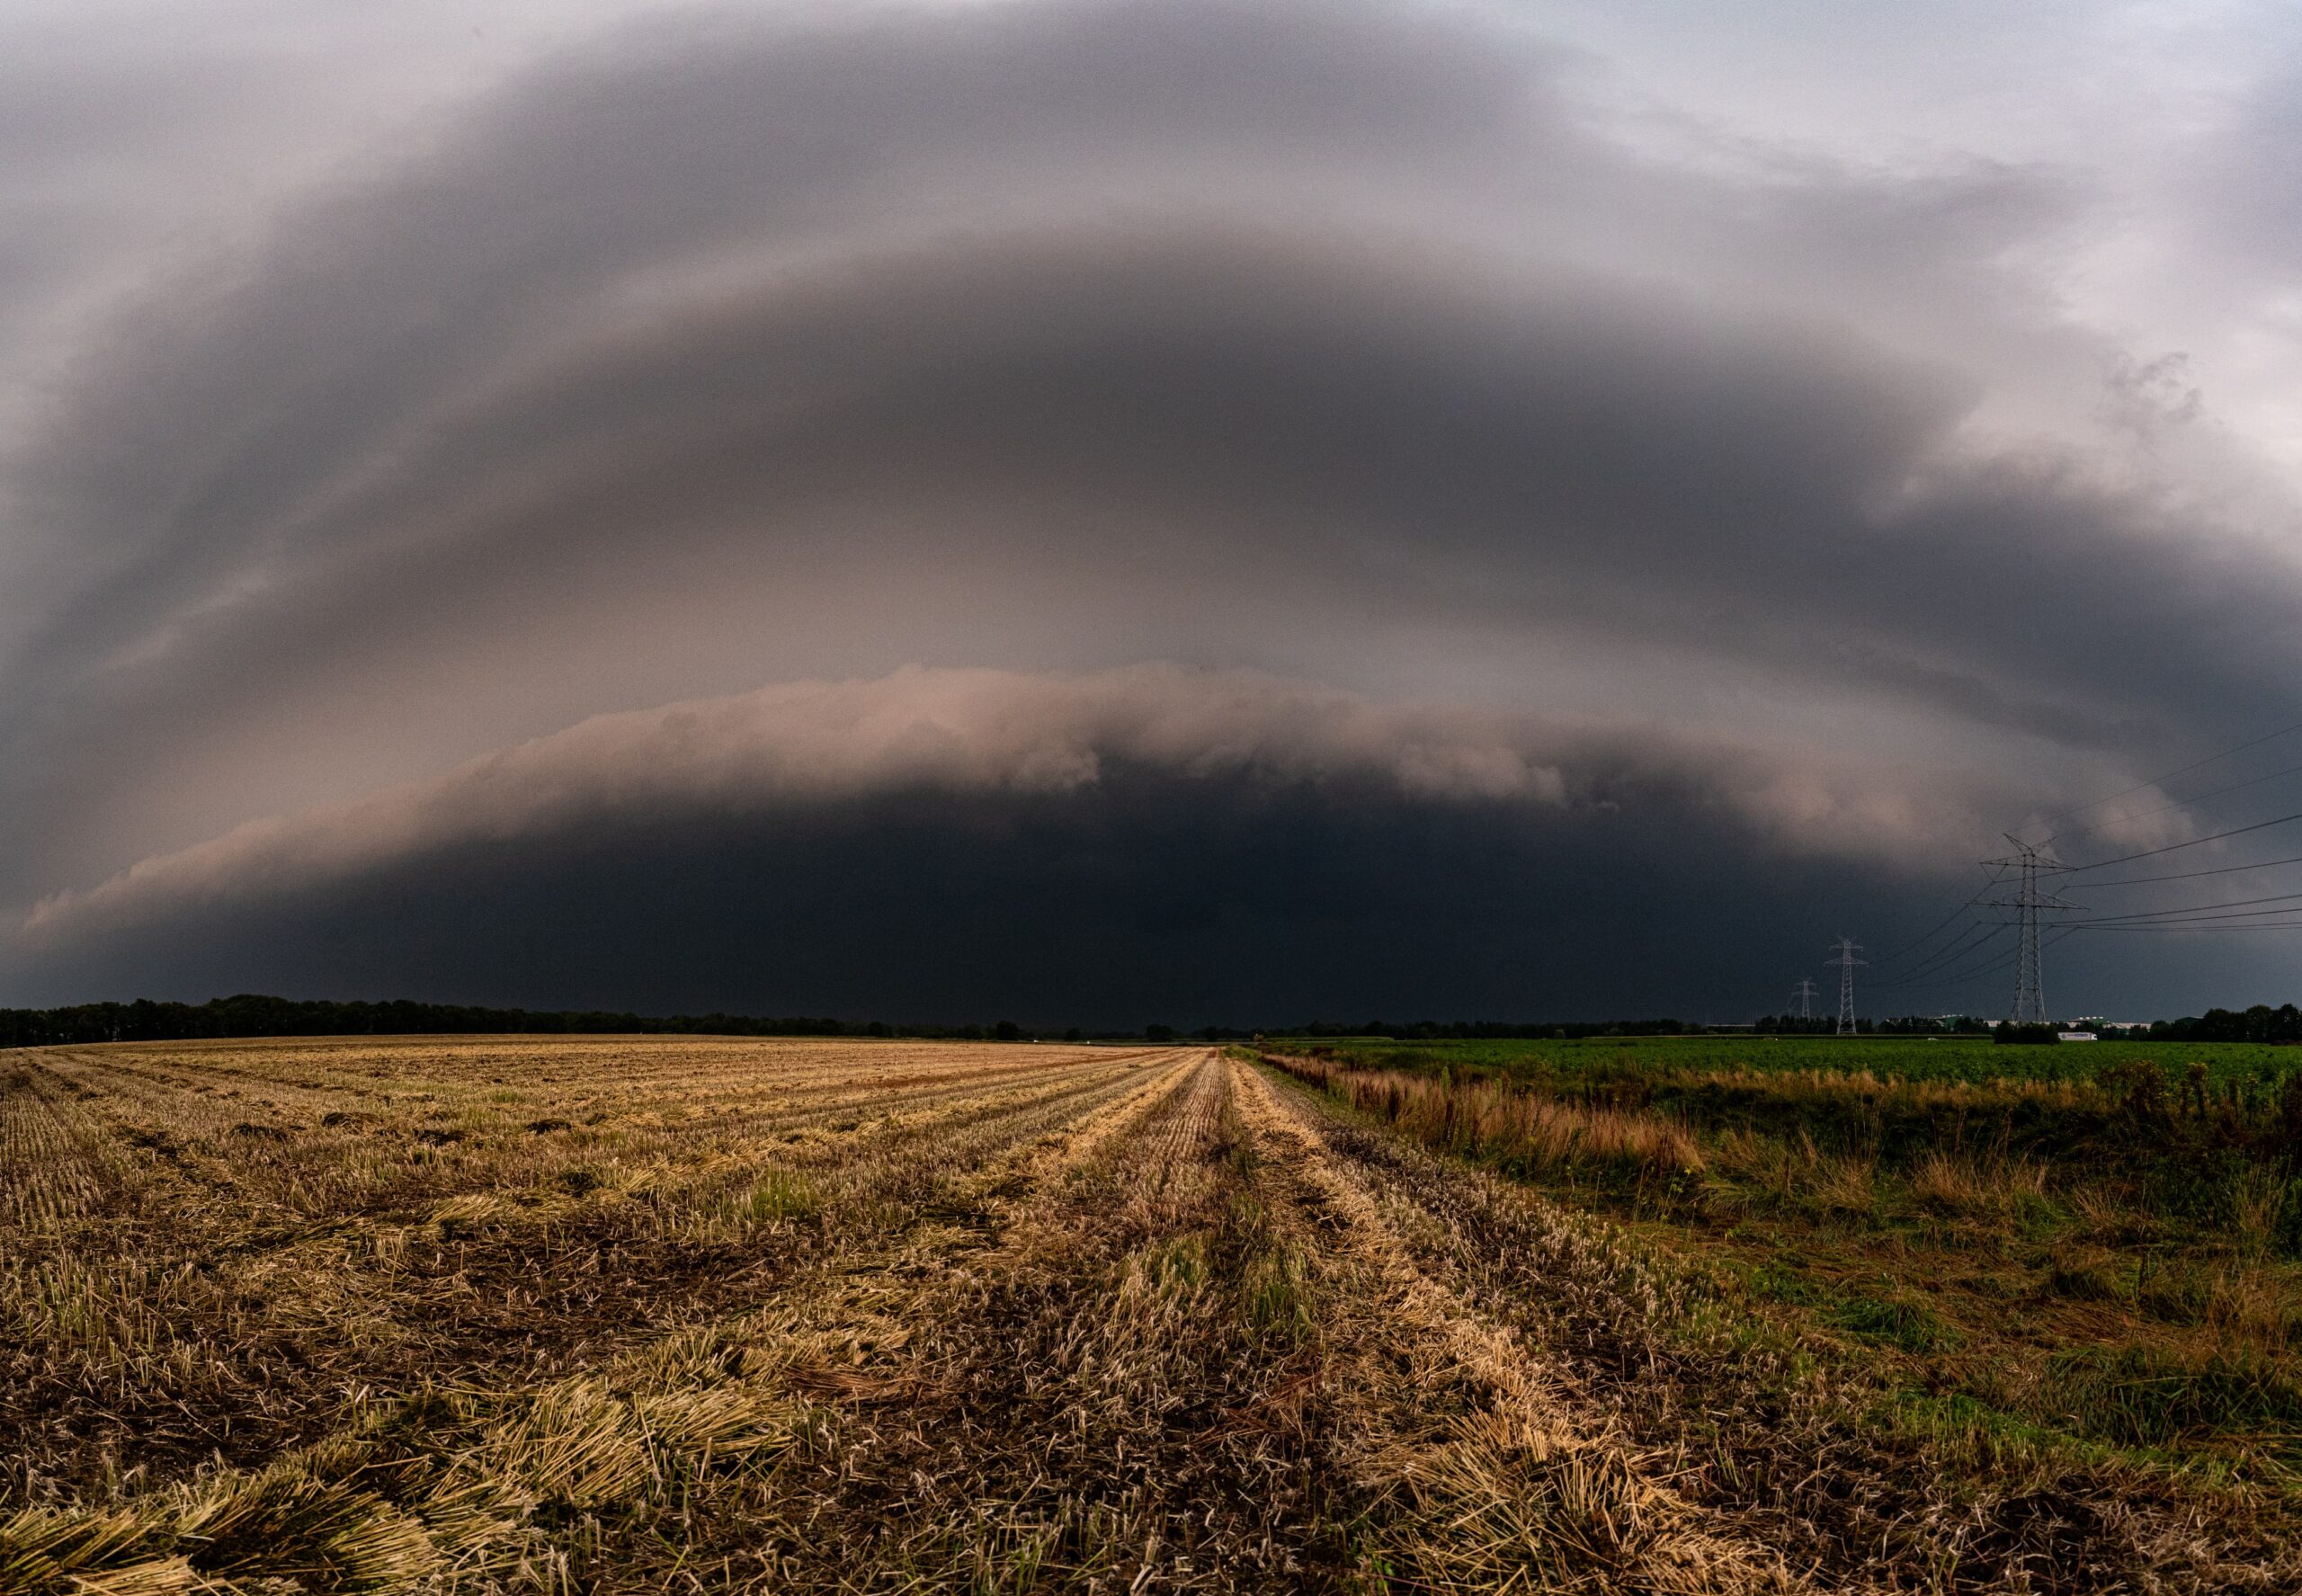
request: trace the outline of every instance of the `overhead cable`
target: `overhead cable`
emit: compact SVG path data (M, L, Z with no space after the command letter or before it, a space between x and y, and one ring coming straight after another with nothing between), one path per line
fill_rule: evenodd
M2043 824L2050 825L2101 807L2120 798L2157 786L2174 778L2302 729L2301 721L2209 755L2099 799L2050 815Z
M2067 828L2048 837L2038 845L2042 848L2064 838L2097 832L2119 822L2134 822L2186 807L2286 776L2302 773L2302 764L2294 764L2269 773L2172 802L2135 815L2115 816L2092 825Z
M1981 895L1977 892L1953 909L1946 917L1921 936L1873 961L1874 967L1885 965L1923 945L1957 921L1967 910L1976 904Z
M1960 984L2009 965L2012 962L2012 955L1994 955L1990 958L1955 975L1924 981L1910 979L1884 985L1878 990L1923 990ZM1971 954L1988 945L1996 936L2012 928L2012 923L2001 922L1993 925L1990 936L1965 950L1965 953Z
M2133 878L2086 882L2086 889L2090 892L2100 888L2197 878L2224 874L2246 872L2302 863L2302 854L2276 860L2143 878Z
M1923 975L1968 955L2006 925L2006 922L1977 921L1964 933L1894 980L1871 983L1874 989L1890 989L1912 983ZM1977 932L1985 933L1979 940L1974 935Z
M2174 851L2301 820L2302 811L2252 825L2235 828L2184 842L2083 865L2065 867L2064 873L2068 874L2092 870Z
M2280 895L2269 895L2244 900L2227 900L2212 903L2155 910L2139 910L2105 917L2092 923L2112 923L2170 918L2216 910L2231 909L2272 903L2290 903L2302 898L2302 892Z

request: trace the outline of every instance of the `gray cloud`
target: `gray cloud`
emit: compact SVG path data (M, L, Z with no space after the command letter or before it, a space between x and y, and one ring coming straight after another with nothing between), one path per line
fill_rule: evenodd
M910 669L874 682L790 683L737 697L607 716L353 803L253 822L192 848L144 860L94 887L49 896L23 927L32 941L75 937L228 902L313 891L469 848L527 847L579 831L639 833L701 816L766 816L926 795L1064 798L1097 786L1111 766L1178 782L1236 783L1252 791L1311 790L1341 804L1502 807L1522 812L1637 807L1701 812L1769 850L1896 864L1924 860L1976 822L1960 804L1914 781L1913 771L1824 759L1804 750L1722 747L1692 735L1649 726L1637 737L1457 704L1384 705L1334 690L1247 673L1196 673L1151 665L1075 677Z
M2296 576L2276 538L2292 496L2244 461L2193 361L2174 423L2137 377L2174 368L2076 318L2050 263L2100 214L2100 196L2072 169L1974 154L1896 165L1628 113L1588 49L1472 7L1022 4L763 21L707 9L600 33L434 111L243 234L152 270L22 407L34 419L0 469L13 548L0 615L0 786L19 833L0 856L0 901L35 902L52 937L212 896L310 892L451 851L737 807L1062 795L1020 776L1041 745L1187 774L1188 746L1137 747L1108 703L1163 682L1209 739L1203 675L1091 673L1129 659L1258 668L1334 687L1266 689L1265 716L1400 729L1416 697L1457 755L1485 746L1576 782L1650 743L1679 804L1714 804L1740 845L1912 869L1996 811L2049 810L2182 747L2297 718ZM861 732L811 763L806 715L965 681L1013 720L958 739L994 778L885 764ZM134 119L31 118L91 153L149 139ZM1385 753L1343 760L1414 808ZM909 660L1022 674L908 676L867 684ZM847 676L868 683L729 698L764 682ZM681 713L718 718L708 750L677 743Z
M132 967L149 985L242 985L259 968L326 985L352 970L382 985L536 1002L870 1012L1139 1023L1150 1011L1252 1017L1434 1001L1564 1012L1598 989L1628 1004L1664 997L1606 968L1605 942L1671 901L1765 913L1835 867L1921 872L1976 816L1918 772L1650 727L1638 736L1460 704L1390 704L1267 675L1145 666L1074 677L910 669L877 681L803 683L597 719L359 802L257 823L40 905L15 940L19 963L49 982ZM1741 947L1701 979L1702 990L1729 993L1767 953ZM1699 916L1672 932L1673 944L1700 941Z

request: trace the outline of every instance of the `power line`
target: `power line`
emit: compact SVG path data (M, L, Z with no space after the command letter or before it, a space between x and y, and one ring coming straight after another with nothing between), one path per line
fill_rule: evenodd
M2196 878L2224 874L2246 872L2302 863L2302 854L2277 860L2144 878L2130 878L2085 883L2090 891L2099 888Z
M2016 851L2009 857L1985 861L1985 866L2018 876L2013 896L1968 898L1917 938L1880 957L1886 965L1928 947L1979 904L2013 909L2014 921L1971 925L1924 957L1898 980L1885 983L1883 991L1923 990L1962 985L2003 968L2007 961L1996 955L1932 981L1920 979L1989 945L2010 926L2019 932L2013 960L2017 976L2012 1017L2018 1021L2044 1021L2043 952L2081 929L2242 928L2217 923L2244 921L2267 922L2242 929L2302 929L2302 893L2157 910L2135 910L2101 921L2063 926L2044 936L2041 914L2080 907L2039 889L2039 876L2088 873L2302 820L2302 811L2082 865L2064 866L2043 851L2064 837L2092 834L2119 822L2143 819L2302 772L2298 763L2128 816L2056 830L2037 844L2009 834ZM2048 817L2043 825L2053 825L2302 730L2298 721ZM2301 854L2289 859L2106 881L2099 885L2127 886L2271 869L2302 862ZM1842 936L1837 945L1842 992L1840 1030L1851 1030L1856 945ZM2276 904L2280 908L2249 909L2254 904Z
M1841 999L1837 1034L1851 1035L1855 1033L1854 998L1854 968L1867 962L1853 957L1861 945L1842 935L1836 941L1837 958L1825 963L1835 963L1841 967Z
M1914 983L1921 976L1956 960L1968 956L1985 941L2004 927L2005 922L1976 921L1960 936L1907 971L1896 980L1874 985L1874 989L1892 990ZM1985 933L1978 941L1976 932Z
M1982 963L1948 976L1938 976L1925 981L1907 980L1897 984L1889 990L1906 991L1935 990L1947 985L1959 985L1979 974L2004 966L2003 956L1994 953ZM2012 927L2009 922L1987 925L1990 935L1964 950L1960 958L1970 957L1988 946L1991 941Z
M1798 1017L1802 1020L1812 1020L1812 1002L1817 994L1814 983L1810 977L1803 977L1790 995L1798 1003Z
M2231 900L2159 910L2138 911L2108 917L2093 923L2108 924L2164 919L2222 909L2232 909L2270 903L2290 903L2302 898L2302 892L2280 895L2270 895L2244 900Z
M2302 721L2196 761L2096 800L2048 816L2043 825L2048 825L2097 808L2116 799L2161 784L2174 778L2302 729Z
M2260 776L2175 801L2137 815L2117 816L2089 825L2068 828L2047 838L2039 846L2044 847L2065 837L2081 835L2099 831L2121 820L2131 822L2186 807L2286 776L2302 773L2302 764L2296 764Z
M2069 872L2087 871L2182 850L2289 823L2302 819L2302 811L2280 817L2184 842L2084 865L2066 867Z
M1926 957L1895 981L1885 984L1887 991L1907 988L1930 989L1948 983L1944 981L1923 981L1919 978L1972 955L2007 928L2009 922L1976 921L1951 942ZM1985 869L2014 864L2012 860L1987 860L1982 865ZM1972 908L1985 902L1979 893L1963 907ZM1963 976L1948 978L1953 982Z
M2165 923L2155 920L2133 926L2072 926L2072 931L2302 931L2302 919L2278 919L2248 926L2217 926L2190 919L2166 919Z
M1941 922L1914 941L1904 944L1891 952L1882 955L1872 963L1877 966L1885 966L1902 957L1930 941L1941 931L1954 923L1968 909L1976 905L1981 895L1977 894L1967 898L1955 908Z
M2039 876L2088 873L2302 820L2302 811L2084 865L2066 866L2045 854L2046 847L2065 837L2094 834L2120 820L2134 822L2302 772L2298 763L2130 815L2058 830L2035 845L2009 834L2014 855L1984 861L1985 867L2017 876L2013 896L1970 897L1915 939L1879 957L1884 966L1927 948L1978 905L2013 909L2013 921L1971 923L1881 991L1927 990L1966 984L2004 968L2009 961L1997 954L1937 979L1919 979L1972 955L2012 927L2020 933L2012 961L2017 976L2012 1016L2018 1021L2044 1021L2042 954L2081 929L2302 929L2302 893L2157 910L2135 910L2099 921L2064 925L2045 936L2041 914L2081 907L2039 889ZM2060 823L2301 730L2298 721L2054 816L2043 825ZM2286 859L2095 883L2114 887L2194 878L2302 864L2302 854ZM1842 936L1835 945L1841 975L1840 1033L1852 1031L1853 974L1859 945ZM2265 922L2247 926L2217 924L2235 921ZM2279 908L2246 910L2254 904L2278 904Z
M2012 956L1994 955L1950 976L1907 986L1905 990L1931 991L1968 985L1975 981L2003 973L2012 967L2016 961ZM2050 950L2076 931L2082 929L2082 924L2063 926L2042 944L2042 950ZM1998 923L1996 929L2001 932L2012 928L2013 922Z
M2280 919L2277 922L2263 922L2253 926L2217 926L2190 919L2153 919L2153 922L2137 922L2134 923L2118 923L2114 926L2097 926L2092 923L2072 927L2072 931L2302 931L2302 919Z
M2302 914L2302 907L2289 905L2279 908L2215 914L2197 913L2101 923L2100 929L2123 929L2151 925L2181 925L2214 921L2233 921L2288 914Z
M2020 873L2016 896L1988 900L1992 905L2013 908L2018 912L2020 931L2016 988L2010 1016L2015 1022L2043 1022L2046 1017L2043 995L2039 914L2043 909L2067 910L2080 907L2039 889L2038 878L2042 870L2050 874L2065 873L2066 868L2051 859L2042 859L2040 849L2009 834L2007 839L2018 850L2013 856L1986 862L1993 866L2009 868Z

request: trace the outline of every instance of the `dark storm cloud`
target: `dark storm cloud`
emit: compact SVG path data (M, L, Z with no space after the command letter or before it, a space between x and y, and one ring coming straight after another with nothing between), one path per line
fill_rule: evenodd
M2179 740L2298 718L2295 572L2207 482L2171 482L2040 416L2101 418L2153 364L2065 317L2054 285L2026 269L2085 209L2067 177L1976 159L1910 173L1717 140L1700 155L1595 110L1580 55L1486 11L1403 5L1011 4L769 23L704 12L606 33L169 272L82 341L1 475L13 545L0 735L17 841L0 859L0 897L30 904L43 968L131 971L208 909L255 927L272 894L334 925L352 896L439 890L450 859L538 885L555 839L581 839L601 878L636 879L658 829L778 855L786 825L861 840L872 815L1025 815L1011 839L1116 805L1109 769L1133 771L1209 826L1254 785L1194 674L1076 675L1132 660L1254 665L1427 702L1410 711L1312 688L1266 689L1248 745L1303 721L1382 728L1326 753L1356 784L1280 772L1331 826L1468 825L1507 852L1571 834L1528 816L1628 804L1643 836L1696 827L1718 855L1647 848L1641 881L1726 878L1774 856L1910 873ZM826 690L914 662L1018 667L958 715L975 767L906 766L851 727L817 747L803 707L863 698L911 726L937 672ZM1402 740L1518 771L1473 827L1459 790L1402 775ZM1148 752L1111 719L1150 682L1188 731ZM1591 783L1642 749L1669 780L1602 801ZM246 981L300 936L250 930Z
M1247 673L1189 673L1163 666L1062 679L990 672L906 672L880 682L814 684L603 719L362 803L245 829L41 907L22 949L49 980L128 960L160 990L246 985L252 971L304 988L334 985L656 1009L718 1006L1136 1023L1158 1013L1264 1018L1373 1004L1470 1011L1660 1001L1613 962L1613 940L1672 904L1767 915L1848 854L1924 851L1972 818L1942 798L1874 797L1877 771L1792 767L1744 752L1443 706L1393 706ZM1766 954L1749 947L1714 956L1682 993L1732 994ZM1691 923L1664 939L1678 952L1700 940Z
M80 577L24 646L19 705L79 738L91 698L119 723L88 749L90 785L229 724L326 715L276 707L283 677L397 673L403 720L436 722L488 646L480 594L521 642L482 698L509 705L495 736L572 719L591 704L554 700L598 608L717 564L772 596L777 574L864 517L884 567L875 667L953 575L1032 569L1061 545L1060 602L1108 611L1115 575L1196 603L1210 541L1263 593L1308 584L1346 605L1396 594L1444 611L1518 603L1637 629L1660 602L1720 647L1783 657L1774 593L1806 582L1839 589L1850 623L1959 679L1990 676L2000 620L1961 606L1950 643L1909 640L1905 588L1845 555L1851 533L1908 534L1887 505L1957 416L1973 378L1885 353L1830 302L1834 282L1915 306L1924 260L1952 281L2045 197L2002 174L1914 184L1700 183L1611 147L1558 105L1550 48L1513 30L1415 10L1191 6L997 8L823 31L662 27L544 74L420 151L406 174L292 211L241 259L172 286L83 357L83 386L16 473L28 530ZM725 626L654 694L806 671L811 662L727 645ZM1783 272L1817 284L1821 313L1797 316L1736 291ZM259 792L283 759L236 748Z
M875 682L804 683L606 717L352 803L257 822L178 853L148 859L94 888L43 900L26 926L37 941L290 892L304 894L459 852L575 834L641 834L700 816L778 817L911 797L1017 795L1057 800L1096 789L1111 769L1149 773L1183 791L1193 782L1279 793L1307 789L1331 805L1704 813L1711 825L1740 828L1753 843L1790 852L1922 860L1975 817L1907 770L1802 758L1793 750L1724 746L1651 726L1635 735L1452 704L1397 705L1250 673L1192 673L1159 665L1066 678L992 671L904 671Z

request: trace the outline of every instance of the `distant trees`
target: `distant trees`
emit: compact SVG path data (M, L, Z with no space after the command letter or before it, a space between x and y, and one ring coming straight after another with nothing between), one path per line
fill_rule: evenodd
M1760 1033L1783 1035L1815 1034L1831 1034L1836 1030L1835 1016L1801 1016L1784 1014L1761 1016L1753 1028ZM1869 1030L1869 1021L1858 1021L1858 1030Z
M818 1016L763 1017L726 1014L651 1016L609 1011L542 1011L430 1003L401 1000L373 1002L301 1000L244 994L193 1004L143 1000L43 1009L0 1009L0 1047L243 1037L397 1034L706 1034L744 1036L906 1037L985 1040L982 1026L895 1025L880 1021L855 1022ZM1000 1039L1020 1039L1023 1030L1012 1021L995 1028Z
M1031 1031L1013 1020L957 1026L844 1021L826 1016L644 1015L615 1011L538 1011L412 1002L338 1002L242 994L194 1004L143 999L43 1009L0 1009L0 1047L238 1037L445 1033L690 1034L1021 1040ZM1663 1018L1602 1021L1312 1021L1286 1033L1307 1038L1379 1037L1394 1040L1547 1039L1680 1034L1713 1029ZM2233 1011L2218 1008L2127 1033L2158 1040L2302 1045L2302 1009L2291 1003ZM1992 1031L1991 1022L1971 1016L1920 1016L1859 1020L1860 1032L1882 1035L1982 1035ZM1792 1035L1833 1033L1836 1018L1771 1015L1730 1031ZM1180 1032L1171 1024L1153 1023L1141 1033L1152 1044L1173 1043ZM1191 1033L1209 1042L1252 1033L1209 1024ZM1075 1026L1064 1032L1066 1041L1085 1039Z
M2259 1003L2239 1012L2218 1008L2208 1010L2203 1015L2153 1023L2147 1034L2153 1039L2269 1043L2302 1043L2302 1009L2289 1002L2275 1008Z
M1893 1035L1985 1035L1992 1030L1989 1021L1971 1016L1913 1015L1881 1019L1858 1018L1854 1025L1858 1034ZM1837 1028L1836 1016L1769 1015L1762 1017L1753 1029L1761 1033L1782 1035L1835 1034Z
M1272 1033L1307 1038L1379 1037L1396 1040L1560 1039L1596 1036L1646 1036L1685 1033L1704 1029L1671 1018L1585 1021L1440 1021L1428 1020L1408 1023L1391 1023L1378 1018L1361 1022L1343 1022L1316 1020L1291 1030L1272 1029Z
M1991 1021L1970 1015L1920 1015L1878 1021L1874 1028L1881 1034L1920 1034L1984 1035L1993 1030Z

